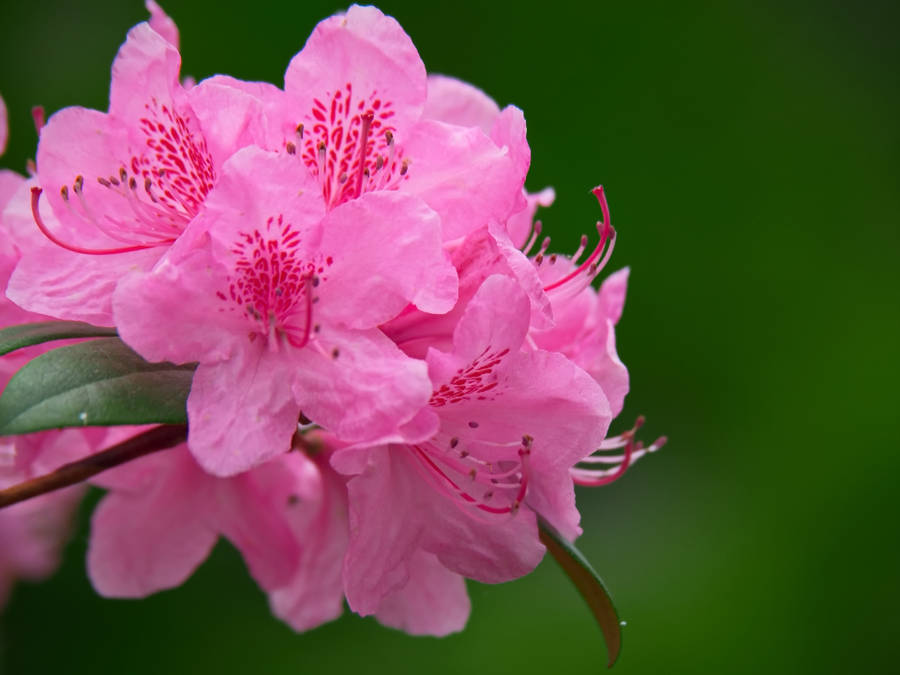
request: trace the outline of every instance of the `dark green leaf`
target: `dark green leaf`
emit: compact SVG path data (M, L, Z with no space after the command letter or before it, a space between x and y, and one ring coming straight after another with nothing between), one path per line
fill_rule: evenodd
M539 518L540 539L574 584L589 606L599 624L605 639L609 658L607 667L613 667L619 655L621 646L621 624L611 598L602 580L581 552L563 537L547 522Z
M168 424L186 424L186 403L195 365L178 366L168 363L148 363L117 338L102 338L52 350L30 361L13 376L0 399L0 435L12 435L62 427L123 425L157 423Z
M64 339L98 337L115 337L117 334L115 329L94 326L83 322L67 321L49 321L17 325L0 330L0 356L22 348L50 341Z

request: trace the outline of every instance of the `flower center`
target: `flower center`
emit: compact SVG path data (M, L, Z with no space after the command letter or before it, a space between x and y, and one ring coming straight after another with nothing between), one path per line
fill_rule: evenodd
M527 434L510 441L487 440L478 421L471 419L457 436L443 431L428 442L410 446L417 467L427 482L470 513L472 507L490 514L516 514L527 492L529 461L533 439ZM428 404L435 408L443 408L466 402L490 400L502 395L496 368L510 352L510 348L496 349L489 345L468 364L458 369L452 378L434 391Z
M152 202L168 212L173 221L180 219L192 220L215 183L215 171L202 134L191 128L195 126L191 118L180 114L173 109L152 99L146 106L147 116L140 119L140 127L145 136L148 150L131 158L130 167L132 172L144 186L145 192Z
M230 279L227 293L217 292L218 297L225 302L230 310L240 312L251 324L250 341L264 335L270 348L277 349L283 341L298 349L305 346L315 328L312 323L313 305L317 299L314 294L315 288L327 278L323 273L334 261L328 256L322 262L305 257L300 234L280 215L268 218L264 228L242 234L231 250L236 259L234 274Z
M348 83L341 89L314 100L312 108L296 128L300 159L321 183L323 197L329 209L369 191L395 188L408 174L409 161L403 158L402 149L397 147L394 138L396 130L390 123L394 115L392 102L382 99L375 90L367 96L354 98L352 84ZM297 153L297 144L288 141L286 148L291 155Z
M473 400L488 400L487 393L497 387L498 383L494 369L510 351L508 348L498 351L493 351L489 345L469 364L459 369L449 382L443 384L434 391L429 402L430 406L441 407L447 404Z

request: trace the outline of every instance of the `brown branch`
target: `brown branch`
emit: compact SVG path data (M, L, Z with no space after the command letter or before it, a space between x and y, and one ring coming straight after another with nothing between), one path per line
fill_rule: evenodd
M78 483L106 470L151 453L170 448L186 440L187 432L187 425L165 425L156 427L109 448L74 462L63 465L51 473L17 484L0 491L0 509L4 507L59 489Z

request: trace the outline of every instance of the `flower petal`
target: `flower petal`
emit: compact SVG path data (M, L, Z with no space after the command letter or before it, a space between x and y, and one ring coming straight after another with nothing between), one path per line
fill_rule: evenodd
M504 221L525 205L521 195L524 182L524 174L507 148L499 146L478 128L457 126L430 120L416 124L404 146L411 163L407 180L403 185L404 192L419 196L440 215L444 240L449 241L459 238L492 220Z
M457 274L441 245L440 222L436 214L418 199L397 192L378 192L346 203L331 211L323 221L322 252L334 260L317 292L321 301L314 311L324 318L354 328L371 328L393 318L410 303L429 313L443 313L452 308L457 298Z
M270 592L269 598L273 613L298 631L304 631L339 617L343 611L342 560L347 547L346 492L342 481L329 467L291 453L285 460L295 464L295 471L309 488L291 508L288 516L294 535L302 550L293 578L286 584Z
M490 134L493 125L500 112L499 106L486 94L475 86L455 78L432 73L428 78L428 93L424 111L422 117L461 126L480 128L486 134Z
M471 610L471 605L463 577L449 570L432 554L417 549L408 562L410 573L408 584L384 598L375 615L377 620L384 625L401 630L412 635L429 635L440 637L463 630Z
M188 99L207 140L209 150L217 165L224 163L230 156L243 147L253 145L269 150L280 150L282 134L276 122L276 111L282 103L283 92L273 85L262 82L246 82L224 75L217 75L200 82L188 91Z
M453 501L424 480L409 446L395 446L373 448L367 469L348 483L350 510L350 544L344 564L345 591L350 608L363 615L376 613L386 597L404 588L417 573L409 567L417 549L436 555L443 566L454 572L487 583L497 583L519 577L531 571L544 554L544 547L539 543L535 515L525 508L513 517L483 518L485 514Z
M401 130L418 118L426 97L427 87L425 68L414 45L397 21L373 7L362 7L354 5L344 15L336 15L319 23L300 52L290 62L285 75L285 92L296 100L297 110L313 111L316 98L330 104L332 95L349 83L358 101L375 94L393 110L391 124Z
M358 331L333 330L323 326L317 340L325 354L311 347L296 352L293 393L305 415L347 442L370 441L395 434L400 427L413 420L426 404L431 393L431 387L424 362L406 356L378 330Z
M227 480L215 480L214 516L218 531L240 551L253 577L264 590L271 590L290 581L299 560L299 548L290 528L288 519L294 499L306 489L302 466L310 461L297 453L281 455L249 471Z
M184 448L167 451L170 463L168 479L154 481L151 489L132 495L115 492L107 495L94 510L87 561L89 576L97 592L107 597L141 597L182 584L209 554L217 538L216 533L205 520L206 507L211 496L202 483L198 486L196 466Z
M179 32L176 24L154 0L145 0L145 7L150 14L149 26L168 41L175 49L179 49Z
M291 392L291 378L284 376L284 360L264 350L247 350L219 363L201 364L195 373L187 405L189 424L189 446L196 459L205 470L217 476L230 476L247 470L290 449L291 438L296 429L300 409Z

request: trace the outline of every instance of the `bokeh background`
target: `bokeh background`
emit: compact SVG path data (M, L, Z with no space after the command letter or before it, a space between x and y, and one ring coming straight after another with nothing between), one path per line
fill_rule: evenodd
M571 251L600 215L588 188L604 182L620 237L611 268L632 267L628 302L618 333L620 354L632 372L632 391L619 429L640 413L648 415L647 439L666 432L672 442L611 487L579 492L586 532L578 544L605 578L627 623L618 673L893 673L900 658L900 548L898 540L898 290L900 176L898 4L764 1L687 2L477 3L382 2L413 37L428 68L475 82L499 101L524 108L533 155L528 187L556 186L558 203L541 214L559 251ZM102 600L93 593L83 571L89 511L86 506L60 572L45 584L19 586L0 621L1 673L422 673L592 673L604 670L605 648L585 606L551 559L526 579L499 586L470 585L474 609L466 632L443 640L408 637L352 615L301 636L275 621L235 552L225 542L184 587L139 602ZM109 65L128 28L146 17L140 0L45 0L40 3L4 3L0 17L0 89L11 112L11 143L1 165L22 171L36 144L28 108L40 102L50 111L76 104L106 110ZM229 3L169 0L164 5L181 27L184 72L200 78L219 72L281 84L285 66L318 20L343 7L330 1Z

